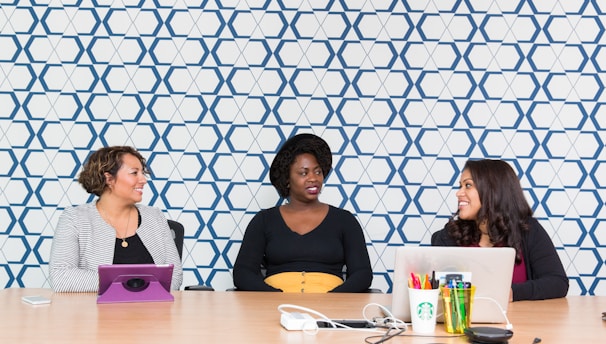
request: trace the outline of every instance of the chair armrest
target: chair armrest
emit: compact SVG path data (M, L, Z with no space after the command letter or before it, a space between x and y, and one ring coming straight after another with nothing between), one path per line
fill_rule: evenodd
M199 285L191 285L189 286L185 286L184 290L199 291L214 291L214 288L210 287L211 286Z

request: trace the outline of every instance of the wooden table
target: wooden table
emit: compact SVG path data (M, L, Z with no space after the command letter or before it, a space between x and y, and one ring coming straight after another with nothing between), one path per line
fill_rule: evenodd
M26 289L13 288L0 290L0 343L365 343L365 338L377 334L348 330L322 330L315 335L297 331L287 331L279 325L280 312L276 308L282 304L294 304L312 309L334 319L362 319L362 309L369 303L388 305L391 299L391 294L291 294L279 293L184 291L174 292L175 302L106 304L96 305L96 295L88 293L54 293L48 289ZM574 296L555 300L511 303L508 315L513 326L514 335L510 343L530 344L537 337L542 339L542 343L602 343L606 337L606 322L601 320L601 312L606 310L606 297ZM468 343L465 337L400 337L391 339L386 343ZM52 299L52 304L32 306L21 301L21 296L42 295ZM370 317L379 314L379 307L368 307ZM438 324L436 335L446 335L442 324ZM491 326L504 327L503 323Z

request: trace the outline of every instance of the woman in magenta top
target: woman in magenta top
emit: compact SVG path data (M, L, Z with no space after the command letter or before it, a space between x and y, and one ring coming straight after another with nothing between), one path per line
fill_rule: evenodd
M516 174L509 164L502 160L467 160L462 172L459 189L456 194L458 202L458 211L448 222L443 229L433 234L431 240L432 245L441 246L513 247L516 251L516 256L512 282L511 301L548 299L566 296L570 284L560 259L550 238L545 230L533 216L533 211L526 200Z

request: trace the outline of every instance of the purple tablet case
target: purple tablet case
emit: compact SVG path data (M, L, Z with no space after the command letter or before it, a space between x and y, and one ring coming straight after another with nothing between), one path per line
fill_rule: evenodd
M101 265L98 267L99 279L99 287L97 303L149 302L170 301L174 301L174 297L170 292L173 268L172 264L159 265L151 264L115 264L113 265Z

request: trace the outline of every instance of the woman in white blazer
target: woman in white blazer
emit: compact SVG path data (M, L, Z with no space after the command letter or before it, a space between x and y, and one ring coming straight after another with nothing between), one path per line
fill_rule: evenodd
M103 147L91 154L77 179L87 192L99 197L93 202L65 209L59 219L52 243L50 262L50 283L55 292L97 292L99 281L97 267L104 264L174 264L171 289L178 290L182 282L182 268L180 258L166 219L162 212L157 208L138 204L142 199L143 189L147 182L147 173L146 160L134 148L126 146Z

